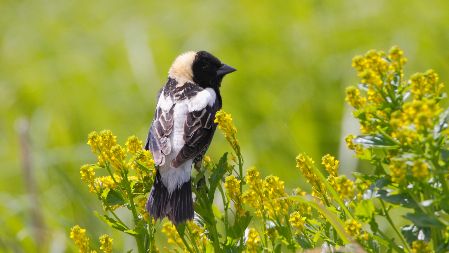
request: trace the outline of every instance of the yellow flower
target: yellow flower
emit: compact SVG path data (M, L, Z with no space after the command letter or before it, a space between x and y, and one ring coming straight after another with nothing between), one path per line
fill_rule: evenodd
M98 189L114 189L116 185L116 181L117 183L121 182L121 178L122 179L119 175L114 174L114 179L110 176L103 176L95 178L94 185L95 188ZM115 178L115 183L114 181Z
M207 237L205 229L193 221L187 221L186 224L187 226L186 233L189 233L189 237L192 243L197 247L200 252L205 252L207 247L210 242ZM187 249L182 240L182 239L177 231L175 226L171 222L167 222L163 224L161 231L168 237L167 241L169 244L176 245L184 250L184 252L187 252Z
M202 164L203 162L203 168L205 168L207 170L212 171L212 170L214 166L214 164L210 156L205 155L203 158Z
M310 157L305 154L299 154L296 158L296 166L300 171L303 175L308 183L312 186L312 196L316 197L322 201L328 198L328 194L325 190L325 188L324 181L323 183L314 172L313 170L314 162Z
M91 148L93 153L97 155L99 165L102 166L108 161L111 155L111 148L117 144L116 136L114 136L110 130L104 130L99 133L95 132L96 131L91 132L88 136L88 140L87 144L92 147Z
M395 67L395 69L398 69L402 67L407 61L408 60L404 57L404 53L398 46L394 46L390 49L388 58L392 61L392 63Z
M420 241L413 241L412 243L412 247L411 252L414 253L429 253L434 252L431 248L429 244L424 241L418 240Z
M383 82L379 74L374 71L370 69L369 69L360 73L359 76L362 80L362 83L369 85L372 85L379 88L382 86Z
M358 109L364 106L366 102L366 98L361 96L360 94L360 90L353 86L351 86L346 88L346 96L345 101L346 101L352 106L356 109Z
M287 196L285 191L284 182L277 177L271 175L266 177L263 183L263 195L266 201L265 209L269 218L275 219L277 217L283 217L288 213L288 209L291 201L288 199L282 199Z
M89 251L89 239L87 235L86 234L86 229L84 229L77 225L73 226L70 233L70 237L74 242L77 247L78 247L79 251L79 253L88 253Z
M429 70L425 73L417 73L413 75L410 79L411 87L411 92L415 100L420 100L424 98L437 97L441 96L444 87L444 83L439 83L439 77L437 73L433 70Z
M329 154L326 154L326 155L322 157L322 165L324 165L326 170L329 174L330 175L336 177L337 175L339 165L339 161Z
M345 222L345 229L348 234L352 236L357 236L359 235L361 231L362 225L355 220L354 219L350 219Z
M369 239L369 233L368 233L364 231L365 232L363 232L359 235L358 235L357 239L358 237L358 240L364 241L368 241Z
M223 110L219 110L216 114L215 116L214 123L218 124L218 128L222 131L226 139L230 144L236 153L240 153L240 149L236 137L237 130L233 124L231 114L227 113Z
M183 243L181 238L180 238L175 226L170 222L165 222L167 223L164 223L161 230L163 234L164 234L167 236L167 240L168 244L176 245L184 249L185 249L185 247Z
M147 150L141 150L139 151L138 151L133 159L131 159L130 164L129 166L137 172L140 177L146 176L150 176L152 179L152 177L155 173L154 161L152 157L150 152ZM143 166L144 168L141 167Z
M189 221L188 220L187 225L189 229L190 237L193 238L194 242L197 246L198 248L201 252L205 252L208 244L209 244L209 240L206 235L206 230L193 221Z
M100 250L105 253L110 253L112 252L112 248L113 240L110 236L105 234L106 235L102 235L99 239L100 243Z
M305 224L306 217L301 216L301 214L297 211L296 211L290 214L290 216L289 221L293 228L294 228L299 231L297 232L302 232L304 228Z
M352 61L352 67L356 69L359 72L361 72L368 67L368 63L365 57L358 55L360 56L355 56Z
M351 199L353 198L355 193L354 189L354 185L353 181L349 180L345 175L340 175L342 176L334 177L329 177L328 180L332 186L342 198L347 199Z
M95 172L93 166L86 164L81 167L80 172L81 177L82 181L88 185L90 193L91 192L95 192L94 182L95 178Z
M260 174L255 168L251 168L247 173L245 179L249 188L242 194L243 202L256 209L255 214L260 217L265 216L270 219L276 219L277 217L281 217L288 212L288 208L291 200L282 198L287 196L284 187L284 182L275 176L268 176L264 179L261 179Z
M101 143L101 138L99 134L95 131L92 132L88 134L88 140L87 144L91 147L92 151L92 152L97 153L102 151L100 151Z
M147 197L143 196L141 196L135 199L137 210L141 216L142 216L144 220L149 221L151 218L147 210L146 209Z
M251 253L256 252L260 252L261 242L261 240L259 234L254 228L250 228L247 236L246 245L246 250L245 252Z
M125 168L123 166L125 157L126 157L125 151L126 150L119 145L117 143L116 145L112 146L110 150L110 160L112 164L115 168L120 170Z
M400 160L392 160L389 165L390 175L392 179L392 181L396 183L400 183L404 182L407 172L407 167L406 163Z
M420 180L425 180L429 175L429 165L425 162L421 160L418 160L414 162L412 169L412 173L414 177Z
M127 140L125 145L128 153L135 155L136 154L140 151L141 151L143 146L142 141L137 138L137 137L133 135L134 136L129 137Z
M230 199L234 200L235 201L239 201L240 196L241 194L240 190L240 186L241 180L238 180L234 175L230 175L225 178L224 188L226 189L226 192Z

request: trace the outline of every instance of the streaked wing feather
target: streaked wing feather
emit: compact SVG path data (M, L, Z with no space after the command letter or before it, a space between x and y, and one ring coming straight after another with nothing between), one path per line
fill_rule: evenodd
M177 167L188 160L203 156L207 150L210 144L216 128L216 125L213 121L215 114L219 108L219 104L215 103L212 107L208 105L200 111L195 111L188 113L186 121L184 125L184 139L185 143L175 159L172 164L175 167Z
M173 125L174 121L173 117L174 105L167 111L162 110L159 106L156 110L155 116L153 120L152 124L150 128L145 149L150 150L153 156L154 161L157 166L163 165L165 162L165 156L169 154L172 149L169 137L173 129Z

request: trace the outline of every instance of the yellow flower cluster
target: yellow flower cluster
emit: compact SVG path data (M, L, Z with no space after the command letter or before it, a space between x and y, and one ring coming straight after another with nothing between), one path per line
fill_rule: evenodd
M223 110L219 110L216 114L215 116L214 123L218 124L219 129L222 131L226 139L230 144L233 149L238 153L240 152L239 150L239 146L238 141L236 137L237 130L233 124L231 114L227 113Z
M359 109L363 107L366 103L367 102L366 97L361 96L360 91L360 90L353 86L350 86L346 88L346 96L345 100L352 106L356 109Z
M110 176L103 176L95 178L94 185L95 189L100 189L104 190L107 189L111 189L115 188L117 182L118 183L122 181L121 177L115 174L114 175L114 179ZM115 183L114 181L115 178Z
M339 161L329 154L326 154L326 155L322 157L322 166L323 164L326 170L329 174L331 176L336 177L338 173Z
M353 219L348 219L350 220L346 220L345 225L345 229L348 234L352 236L358 236L361 232L362 225L355 220Z
M413 75L410 79L411 87L411 92L415 100L421 100L425 98L440 97L444 87L444 83L439 83L439 77L437 73L433 70L429 70L424 73L417 73Z
M214 163L211 158L211 157L206 155L203 157L202 164L202 168L204 168L208 171L212 171L212 170L214 167Z
M80 173L82 181L87 184L90 192L94 192L96 191L94 182L95 180L95 172L93 166L91 165L85 164L87 165L83 165L80 169Z
M395 159L391 161L389 165L390 175L393 182L398 183L403 183L405 179L407 172L407 165L404 161Z
M116 145L117 145L117 140L116 136L114 136L110 130L104 130L99 133L95 131L91 132L88 136L88 140L87 144L91 147L93 154L94 152L97 156L99 165L102 166L110 159L111 155L111 148Z
M99 240L100 242L100 250L104 253L111 253L112 251L113 240L110 236L105 234L105 235L100 236Z
M297 230L296 232L298 233L303 232L305 225L306 217L301 216L300 212L296 211L290 214L289 223L290 221L291 226Z
M355 193L354 182L348 179L345 175L340 175L342 176L334 177L329 177L328 180L331 185L340 196L344 199L352 199L355 195Z
M117 144L113 146L110 151L110 161L115 168L120 169L118 170L124 169L123 162L125 160L126 156L125 149L120 146L120 145Z
M412 244L411 252L414 253L430 253L434 252L431 248L429 244L424 241L418 240L420 241L413 241Z
M205 229L201 227L193 221L187 221L186 224L187 225L186 232L190 233L189 237L191 241L189 242L190 246L197 248L199 252L206 252L206 249L209 243L206 233ZM187 248L179 234L175 226L171 222L167 222L163 224L161 231L167 236L167 240L168 244L175 245L181 248L186 252L189 252Z
M396 98L391 96L397 90L404 90L407 84L402 81L403 75L402 66L407 62L403 55L403 51L397 47L393 47L388 54L381 51L368 51L364 56L356 56L353 60L352 65L356 70L363 86L363 96L361 89L353 86L347 88L346 93L346 101L357 110L353 114L360 120L361 132L365 134L376 131L378 127L384 127L389 118L391 111L385 108L384 104L394 103Z
M153 219L149 214L146 208L147 198L146 196L141 196L135 199L135 203L137 208L137 210L141 216L142 216L145 221L153 221Z
M429 166L425 161L421 160L416 160L418 161L415 161L412 167L412 172L413 176L419 180L423 180L422 181L426 180L429 175Z
M361 155L363 152L363 146L359 144L355 144L354 141L355 136L351 134L350 133L345 139L346 144L349 150L354 150L357 155Z
M79 253L88 253L89 251L89 238L86 234L86 229L81 228L79 225L75 225L75 226L71 228L70 234L70 238L72 239L79 250Z
M161 230L164 235L167 236L167 240L168 244L176 245L182 248L186 248L185 247L182 240L177 231L175 226L170 222L167 222L162 225L162 229Z
M250 253L256 252L260 252L261 242L261 240L259 234L254 228L250 228L248 232L246 243L246 248L245 252Z
M129 137L126 142L125 145L128 153L135 155L136 154L140 151L142 151L142 147L143 147L142 141L137 138L137 137L133 135L134 136Z
M154 165L154 161L151 154L148 150L141 150L136 153L129 163L129 167L130 167L142 178L145 176L149 176L151 179L155 173L156 173ZM147 169L143 169L142 166L145 168Z
M229 198L234 201L239 203L241 194L240 190L240 186L241 180L238 180L234 175L230 175L225 178L224 188L226 189L226 192Z
M326 189L324 184L313 171L314 163L313 159L305 154L299 154L296 158L296 166L300 171L305 178L308 183L312 186L312 196L313 196L323 201L324 199L328 198L328 194L325 189Z
M195 244L196 244L200 252L205 252L208 245L210 243L208 237L207 239L206 230L193 221L188 221L187 224L189 230L191 241L193 238Z
M243 202L256 209L255 214L259 217L266 217L275 220L275 219L283 216L288 213L288 208L291 200L284 198L288 195L285 191L284 182L275 176L268 176L264 179L260 178L260 173L254 168L250 168L247 172L245 179L249 188L242 194Z

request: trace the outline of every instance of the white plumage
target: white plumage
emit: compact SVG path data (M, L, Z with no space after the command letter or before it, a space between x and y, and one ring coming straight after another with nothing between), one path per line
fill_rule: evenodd
M188 160L176 168L172 167L172 160L174 160L185 143L184 138L184 126L188 113L195 111L202 111L207 105L212 106L216 99L216 94L214 90L210 88L207 88L197 93L193 98L174 101L170 96L164 96L163 91L160 95L157 106L161 108L164 112L168 112L175 103L173 114L174 121L173 126L173 130L169 137L170 145L172 149L169 155L165 156L165 163L159 167L161 178L169 193L173 192L177 188L181 187L182 184L190 180L192 163L193 159Z

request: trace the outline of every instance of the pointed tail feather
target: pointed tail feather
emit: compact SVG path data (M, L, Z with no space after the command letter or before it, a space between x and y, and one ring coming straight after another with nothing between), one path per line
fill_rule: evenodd
M166 217L175 224L177 224L193 219L194 215L193 203L191 187L191 180L185 183L179 188L177 188L170 194L165 186L162 182L161 177L158 170L157 172L155 181L147 203L146 207L151 216L157 219L162 219Z

